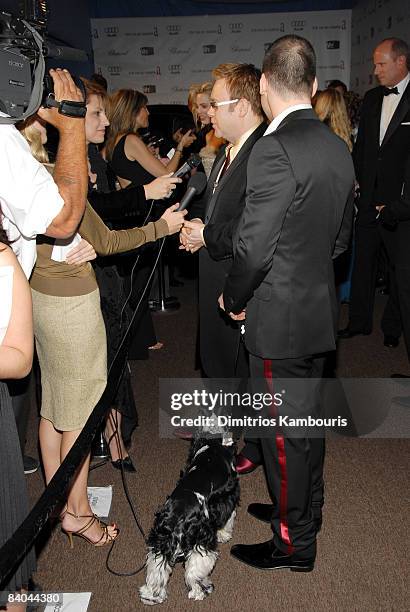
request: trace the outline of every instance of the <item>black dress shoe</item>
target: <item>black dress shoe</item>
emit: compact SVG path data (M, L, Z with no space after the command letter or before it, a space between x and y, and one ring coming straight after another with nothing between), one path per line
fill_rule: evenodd
M274 507L273 504L251 503L248 507L247 511L249 514L262 522L269 524L271 523L272 516ZM314 521L317 534L319 532L320 532L322 524L322 518L320 510L320 516L314 516Z
M311 572L314 568L315 556L306 557L300 552L296 552L290 555L283 552L275 546L273 539L266 542L252 545L236 545L231 548L231 554L240 561L255 568L268 570L281 569L290 569L291 571L306 572Z
M250 515L263 522L270 524L274 507L273 504L252 503L248 505L247 511Z
M399 344L399 338L389 335L385 335L384 338L384 346L388 347L389 348L396 348Z
M125 472L135 473L136 469L132 462L131 458L128 456L123 459L119 459L115 461L111 461L112 466L116 469L120 470L123 468Z
M337 337L340 339L349 339L358 335L370 335L371 332L367 331L353 330L348 327L347 328L339 330L337 333Z

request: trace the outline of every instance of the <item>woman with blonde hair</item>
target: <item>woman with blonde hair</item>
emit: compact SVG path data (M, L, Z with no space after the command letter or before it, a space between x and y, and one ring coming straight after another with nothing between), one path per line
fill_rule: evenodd
M313 107L319 119L327 125L332 131L346 142L350 152L352 151L351 127L344 99L341 93L338 90L330 88L316 93L312 101Z
M200 125L200 128L197 134L197 147L198 153L201 159L206 174L208 178L217 153L219 149L226 141L222 138L218 138L215 134L208 112L211 105L211 94L213 86L213 82L205 82L198 87L196 91L196 102L195 104L197 120Z

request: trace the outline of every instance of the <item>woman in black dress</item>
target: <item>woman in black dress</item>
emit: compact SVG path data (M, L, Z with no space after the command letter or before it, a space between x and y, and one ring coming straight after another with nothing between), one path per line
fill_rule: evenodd
M144 184L166 174L175 172L180 164L184 148L189 147L195 139L190 130L182 137L172 158L166 166L154 155L138 135L138 131L148 127L147 97L138 91L129 89L120 89L109 97L107 108L107 114L110 124L105 149L105 155L110 167L117 177L121 188ZM124 276L127 294L131 293L130 306L135 309L151 273L158 246L148 246L140 250L138 261L135 266L135 257L131 256L122 258L122 272ZM132 333L133 341L130 348L130 359L146 359L148 355L148 348L157 348L158 344L148 303L149 288L142 299ZM155 210L147 220L154 220L157 215Z

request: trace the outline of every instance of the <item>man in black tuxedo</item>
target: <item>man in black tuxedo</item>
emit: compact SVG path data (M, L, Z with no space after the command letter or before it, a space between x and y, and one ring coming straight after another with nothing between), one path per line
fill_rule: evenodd
M220 64L213 72L214 82L211 97L211 106L208 112L217 137L225 138L228 142L218 153L211 171L206 191L203 196L189 211L190 221L185 222L181 235L182 247L194 254L199 249L199 301L200 323L199 343L201 364L205 375L210 378L238 378L248 376L247 356L240 338L240 326L218 308L217 300L222 291L226 277L232 265L233 240L245 203L247 162L253 146L266 130L259 92L260 71L250 64Z
M317 88L315 54L310 42L297 36L284 36L273 43L265 55L260 86L263 109L271 122L265 134L255 145L249 158L246 203L239 231L233 264L220 299L220 305L235 320L246 320L245 344L249 352L251 378L264 379L268 390L279 390L277 379L295 379L298 384L312 379L315 392L323 369L324 354L335 349L337 306L332 258L347 248L350 237L354 170L347 146L318 119L311 107L311 97ZM323 477L324 439L286 437L282 429L260 438L269 488L274 504L270 509L273 539L256 545L235 545L231 552L238 560L258 568L269 569L289 568L296 571L312 571L315 561L317 532L320 527L323 498ZM294 416L316 415L315 394L308 394L295 401L294 387L287 385L292 401L283 402L287 409L292 404ZM252 504L253 514L265 521L264 504Z
M370 334L372 330L374 301L378 254L382 244L385 245L389 263L390 295L382 320L385 345L392 348L397 347L402 328L395 272L393 263L395 259L395 230L383 223L383 217L379 215L376 206L399 199L403 181L404 167L410 148L410 77L408 69L409 55L408 45L400 39L391 38L383 41L377 46L373 55L374 73L381 85L366 92L363 103L357 139L353 152L356 175L360 190L355 228L355 252L349 312L349 323L347 328L339 331L339 338L350 338L358 334Z

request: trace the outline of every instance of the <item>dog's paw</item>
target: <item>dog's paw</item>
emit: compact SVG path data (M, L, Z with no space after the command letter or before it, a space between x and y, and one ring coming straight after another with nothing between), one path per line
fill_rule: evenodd
M232 532L224 529L221 529L217 531L217 542L222 544L226 543L230 540L232 539Z
M204 591L200 584L196 583L188 593L188 597L189 599L193 599L197 601L205 599L208 593Z
M147 605L154 605L162 603L168 598L164 589L160 594L156 595L153 592L147 585L143 585L139 590L141 602Z
M210 595L213 591L214 590L214 586L212 582L210 581L202 581L201 586L206 595Z

